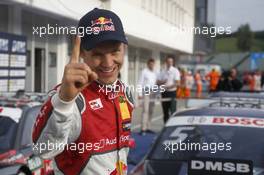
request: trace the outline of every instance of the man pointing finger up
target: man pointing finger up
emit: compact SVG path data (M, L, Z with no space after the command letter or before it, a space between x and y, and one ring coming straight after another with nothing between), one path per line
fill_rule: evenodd
M120 18L114 13L108 10L94 9L86 14L80 19L78 27L89 28L97 32L86 34L81 38L76 36L76 38L70 61L65 67L62 82L55 90L56 93L51 94L49 99L43 106L35 123L33 133L33 143L36 145L46 145L45 149L35 149L34 152L44 158L54 158L55 174L76 175L74 174L95 175L126 174L127 168L128 140L130 133L130 125L133 107L133 101L130 93L127 92L125 86L117 77L123 63L127 42ZM120 86L119 91L105 91L103 86ZM53 149L49 149L49 144L53 145ZM84 62L79 62L81 57Z

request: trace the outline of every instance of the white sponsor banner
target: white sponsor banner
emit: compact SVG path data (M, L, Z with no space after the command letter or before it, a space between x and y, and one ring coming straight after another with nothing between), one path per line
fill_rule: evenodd
M232 126L245 127L264 128L264 118L256 118L246 117L226 116L177 116L179 117L174 117L170 118L166 125L166 127L173 126L192 125L207 125L226 126Z

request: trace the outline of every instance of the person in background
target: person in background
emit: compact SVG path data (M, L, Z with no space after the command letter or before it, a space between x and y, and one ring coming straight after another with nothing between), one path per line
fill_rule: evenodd
M194 76L195 83L196 89L196 96L197 98L201 98L202 96L202 78L200 72L200 70L197 70Z
M233 67L230 71L230 74L229 79L231 84L231 88L230 91L237 92L238 92L242 89L243 85L243 84L237 77L237 70L234 68Z
M154 69L155 65L155 60L152 58L150 58L147 62L147 68L143 69L143 70L139 79L139 83L137 84L141 85L143 92L140 92L139 95L139 99L143 100L142 101L143 106L142 117L142 126L140 134L142 135L146 135L147 132L152 133L154 132L150 130L150 128L151 120L155 104L154 99L155 101L155 92L151 91L155 88L153 88L156 84L157 78L157 74Z
M262 71L261 78L261 86L263 90L264 85L263 87L264 83L264 71Z
M186 79L185 84L186 82L185 87L185 98L190 98L191 96L191 90L193 86L194 82L194 77L193 79L192 72L190 71L188 71L186 75Z
M216 89L220 76L220 74L213 68L211 72L209 72L206 76L206 80L209 81L209 92L213 92L217 90Z
M180 71L180 76L181 74L180 78L180 82L176 91L176 94L177 98L181 99L184 98L185 98L185 90L187 73L185 69L182 68L178 71Z
M250 72L246 71L244 72L243 73L242 81L243 85L243 90L250 90L250 81L251 77Z
M249 83L249 90L252 92L254 92L255 88L255 78L254 80L255 73L253 72L252 71L249 75L249 79L248 77Z
M18 89L13 97L18 99L25 98L26 98L25 91L26 90L20 89L19 90Z
M260 92L261 90L261 72L258 70L256 70L254 76L253 75L254 83L254 91L256 92Z
M163 85L165 89L165 91L161 93L162 97L163 98L168 99L168 98L170 99L166 101L162 101L163 114L164 124L169 119L169 115L175 112L176 110L176 99L175 101L176 95L176 91L180 81L180 74L179 70L175 67L173 66L174 64L174 60L172 57L168 56L167 58L166 56L166 68L160 72L159 78L157 82L157 83L159 86Z
M231 88L231 85L229 81L228 82L228 78L230 73L229 71L223 71L219 79L216 89L216 91L229 91L227 90Z
M233 68L229 71L227 71L223 72L220 78L219 82L217 86L217 91L223 91L234 92L238 92L242 89L243 85L241 81L237 78L237 72L235 68Z

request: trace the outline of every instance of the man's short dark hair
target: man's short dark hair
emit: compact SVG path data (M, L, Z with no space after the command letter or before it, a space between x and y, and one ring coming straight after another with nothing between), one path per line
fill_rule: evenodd
M172 55L168 55L165 57L167 61L167 59L173 59L174 61L174 56Z
M147 64L152 63L156 62L155 61L153 58L149 58L147 62Z
M167 55L165 58L165 63L168 59L172 59L173 60L173 64L175 67L175 59L173 55Z
M175 62L175 57L172 55L168 55L165 57L165 61L169 60L167 59L172 59L174 64Z

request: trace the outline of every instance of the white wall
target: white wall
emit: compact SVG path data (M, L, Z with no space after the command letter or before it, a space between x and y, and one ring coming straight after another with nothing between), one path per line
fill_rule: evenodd
M193 53L193 35L187 32L177 32L175 29L176 26L167 21L166 21L161 18L159 18L152 13L147 11L135 4L122 0L115 0L111 2L111 9L119 15L123 23L125 31L127 34L152 42L160 44L173 49L188 53ZM194 26L194 21L193 12L189 13L185 12L188 14L184 16L184 21L183 26L190 27ZM190 9L187 11L194 11L194 0L185 0L189 2L185 7Z
M86 13L96 7L104 7L109 8L117 13L122 20L126 33L133 36L166 46L167 47L188 53L193 53L193 35L186 32L179 32L175 31L175 26L177 30L180 24L185 27L190 27L194 26L194 0L130 0L111 0L109 5L105 5L99 0L74 0L74 4L72 0L55 1L49 0L11 0L18 2L60 15L77 20L81 18ZM172 11L172 7L178 6L178 11ZM146 3L146 9L142 8L142 2ZM154 4L154 2L159 2L158 4ZM151 7L157 11L148 8Z
M13 1L21 3L27 5L31 7L39 8L39 9L48 11L54 13L59 14L57 15L62 15L66 17L78 20L79 19L85 14L89 11L93 9L94 7L98 7L101 5L101 1L97 0L58 0L60 1L54 0L11 0Z
M159 60L159 53L162 52L177 54L180 52L187 53L192 53L193 49L193 35L189 33L183 32L179 33L175 30L180 24L186 27L194 27L194 0L151 0L153 2L163 3L163 9L157 5L150 6L158 11L149 10L147 5L144 9L142 5L143 0L111 0L104 4L98 0L93 0L89 1L79 0L72 1L72 0L55 1L49 0L11 0L8 2L18 2L24 4L23 9L26 9L34 14L39 14L32 16L26 16L22 17L22 34L27 35L29 41L28 46L29 50L39 47L53 52L57 52L57 69L47 67L46 77L45 79L46 83L45 90L49 89L55 84L60 83L63 73L64 66L67 62L68 56L68 40L63 36L45 39L32 36L32 25L40 26L45 23L53 23L60 24L61 20L65 20L71 22L76 22L86 13L96 7L102 7L113 10L115 12L119 15L123 23L126 34L127 34L129 43L139 48L146 48L152 51L152 56ZM34 90L34 68L27 68L27 73L32 73L27 76L27 82L31 85L27 86L30 90ZM128 82L128 61L127 59L122 70L123 81ZM183 15L177 17L176 11L167 13L166 10L170 5L179 7L178 11ZM31 52L32 60L31 65L34 65L34 52ZM46 52L46 61L48 58L48 52ZM148 4L150 0L145 0ZM171 14L174 18L169 18ZM163 2L171 2L166 4Z

